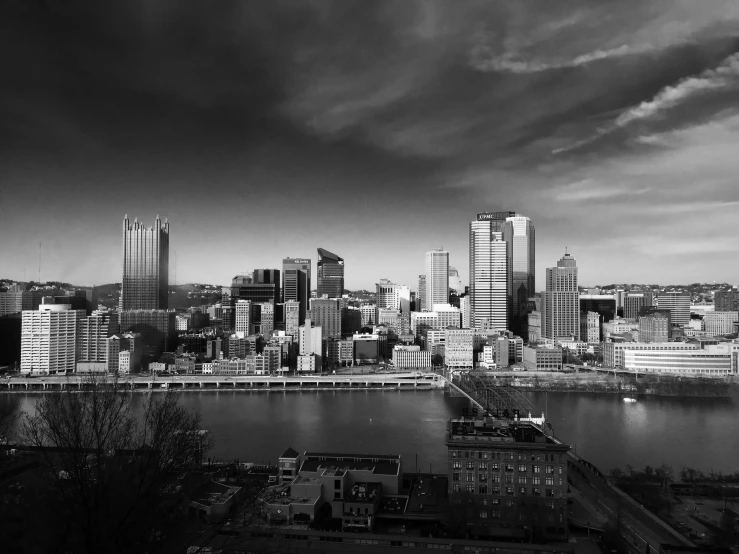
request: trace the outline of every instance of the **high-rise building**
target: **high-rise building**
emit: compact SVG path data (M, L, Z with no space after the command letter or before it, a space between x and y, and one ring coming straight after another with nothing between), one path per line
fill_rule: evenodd
M340 303L338 299L330 298L316 298L310 300L310 308L308 316L313 324L321 328L323 337L328 339L341 338L341 316Z
M364 304L360 306L361 320L361 327L371 326L377 322L377 306L374 304Z
M285 334L292 337L293 341L297 341L299 325L300 325L299 319L300 309L300 302L296 300L287 300L284 304Z
M17 284L12 284L6 292L0 292L0 316L19 313L25 310L36 310L41 303L42 293L38 291L28 291L24 290Z
M252 302L249 300L238 300L235 305L235 324L234 331L247 334L250 334L251 324L251 312Z
M661 343L668 342L671 333L670 322L671 315L669 310L662 310L658 309L643 310L643 315L640 316L638 321L639 325L639 341L643 343Z
M85 318L86 310L72 310L69 304L41 304L37 310L22 311L21 344L21 374L62 374L74 372L76 368L77 354L77 333L79 329L81 320Z
M613 295L579 294L579 301L581 318L580 322L581 332L580 334L583 341L587 340L588 343L596 343L603 340L602 330L602 324L613 320L616 315L616 300ZM597 313L599 317L599 321L598 328L601 329L598 334L600 338L592 340L591 313Z
M282 290L284 303L291 300L300 302L299 321L301 325L305 322L308 304L311 294L311 260L304 258L284 258L282 265L282 273L283 285Z
M477 215L477 220L470 223L470 323L476 328L485 327L504 330L508 328L508 306L512 284L509 245L504 241L501 229L505 223L505 217L511 212L501 212L497 213L481 213Z
M653 306L653 297L651 292L642 292L638 293L634 293L627 293L622 297L623 305L623 317L627 319L637 319L639 313L642 308Z
M120 310L153 310L168 309L169 225L166 219L163 223L157 214L154 226L147 228L136 219L131 226L127 214L123 221L123 266L120 299Z
M309 318L306 318L304 325L301 325L299 329L299 356L314 356L316 369L322 368L323 352L323 341L322 328L319 326L314 326Z
M535 286L535 227L529 218L521 215L516 215L506 218L503 228L503 238L509 245L509 252L512 266L511 275L512 284L511 288L510 321L514 332L521 333L527 321L527 314L526 305L529 297L534 294Z
M575 260L568 252L559 260L556 267L546 269L546 291L542 293L542 336L551 339L566 337L580 338L580 310L578 286L578 269Z
M176 334L175 327L176 312L164 310L126 310L119 314L120 331L124 332L131 331L142 334L143 349L148 355L156 356L164 352L174 351Z
M251 315L250 334L260 334L268 338L274 330L275 310L275 306L270 302L266 302L251 305Z
M426 282L426 291L425 300L430 307L436 304L447 304L449 301L449 253L441 249L435 249L426 253L425 258Z
M731 290L729 291L718 291L714 293L714 310L717 312L734 312L739 311L739 291L735 290Z
M473 359L473 339L474 331L471 329L463 329L447 327L445 337L445 366L452 368L467 368L472 369L474 364Z
M110 313L96 312L91 315L79 320L79 327L77 333L77 362L107 362L107 348L108 338L119 331L118 318L118 313Z
M418 292L416 296L416 311L421 311L428 310L429 306L426 299L426 275L419 275L418 282Z
M705 314L703 321L703 327L706 332L712 335L725 335L733 333L734 325L739 319L739 312L735 311L710 311Z
M322 248L318 248L317 275L317 295L320 299L324 295L329 298L341 298L344 290L344 259Z
M660 309L670 309L672 324L681 327L688 324L690 320L690 295L688 292L676 291L670 291L668 292L660 292L658 296L658 300L657 304Z
M410 289L408 286L395 284L387 279L382 279L376 285L376 307L379 308L398 310L403 313L410 312ZM375 323L377 320L377 314L375 314Z
M450 266L448 270L449 286L450 290L455 292L458 296L463 294L465 292L465 288L463 284L458 270L454 267Z

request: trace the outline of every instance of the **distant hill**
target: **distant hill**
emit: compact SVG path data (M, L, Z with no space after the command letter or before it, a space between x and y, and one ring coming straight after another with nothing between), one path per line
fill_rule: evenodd
M221 287L216 285L188 283L186 284L169 286L169 296L168 303L170 309L181 309L198 306L213 304L221 300ZM98 298L99 302L107 307L112 308L118 305L120 294L120 283L111 283L98 286Z

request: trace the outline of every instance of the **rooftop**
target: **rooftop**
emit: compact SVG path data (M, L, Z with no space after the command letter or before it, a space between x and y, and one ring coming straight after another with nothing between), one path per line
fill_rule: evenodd
M228 499L239 491L240 487L230 487L217 482L211 481L198 489L190 498L191 501L207 506L225 503Z
M299 453L295 450L293 448L289 447L283 454L280 458L296 459L299 455Z
M372 504L381 496L381 483L375 483L359 482L354 484L352 488L347 493L345 499L346 502L357 503L365 503Z
M343 476L346 471L355 470L369 471L379 475L398 475L400 471L400 465L401 459L399 455L368 455L324 453L315 453L305 452L300 471L307 471L316 472L323 470L322 474L328 476Z
M554 438L543 431L536 425L530 422L497 419L490 417L474 418L450 419L448 429L448 441L478 441L538 445L564 445Z

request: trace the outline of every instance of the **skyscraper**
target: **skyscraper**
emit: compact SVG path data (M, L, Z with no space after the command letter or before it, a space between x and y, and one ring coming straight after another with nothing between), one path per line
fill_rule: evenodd
M308 316L315 326L322 327L323 338L341 338L342 329L341 328L341 318L340 301L337 299L331 299L315 298L310 300L310 308Z
M498 212L496 213L481 213L477 215L477 220L470 223L470 284L469 288L470 306L470 324L476 328L501 329L508 329L508 307L511 288L511 267L509 245L503 240L502 231L506 218L516 214L511 212Z
M426 275L419 275L418 284L418 291L416 299L416 311L423 311L429 309L426 299Z
M426 253L425 261L426 279L426 291L425 300L428 306L432 307L436 304L445 304L449 302L449 253L441 249L435 249Z
M168 305L169 225L166 219L163 223L157 214L154 226L147 228L136 220L131 226L127 214L123 221L123 266L121 290L119 305L121 310L141 309L146 310L167 309Z
M526 306L529 296L533 295L535 288L535 228L529 218L519 214L512 217L507 217L503 227L503 238L509 244L512 267L511 274L512 284L511 291L510 318L512 330L522 334L527 314Z
M81 322L85 317L85 310L72 310L70 304L41 304L37 310L27 310L22 312L21 347L21 374L62 374L75 371L77 359L77 335Z
M319 298L325 295L329 298L341 298L344 290L344 259L322 248L318 248L317 277L317 295Z
M690 305L691 297L689 292L676 291L659 292L657 304L660 309L669 309L671 313L671 321L672 325L681 326L687 325L690 320Z
M387 279L381 279L379 283L376 283L376 309L382 308L394 310L398 310L402 313L408 313L410 310L410 289L408 286L395 284ZM377 323L377 312L375 315L375 323Z
M311 291L311 260L303 258L285 258L282 265L283 281L283 303L292 300L300 302L299 321L301 325L305 322Z
M573 337L578 340L580 336L580 308L578 286L578 269L575 260L570 254L567 253L559 260L556 267L546 269L546 291L542 293L542 336L547 338L554 339L561 337Z

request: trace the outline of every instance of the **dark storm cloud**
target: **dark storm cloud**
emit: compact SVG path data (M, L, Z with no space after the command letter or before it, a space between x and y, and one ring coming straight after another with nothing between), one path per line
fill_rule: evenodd
M669 223L690 204L703 214L735 198L732 179L737 169L729 148L737 142L739 67L739 3L734 0L574 0L565 2L415 1L189 1L117 0L80 2L49 0L45 2L4 2L0 7L0 60L4 72L0 93L0 159L25 182L45 164L78 159L79 164L123 171L135 189L159 182L162 202L177 187L223 194L263 187L245 206L258 206L258 198L276 200L278 193L308 202L327 202L335 212L372 211L375 223L394 226L405 205L443 211L462 224L479 208L518 209L540 222L557 243L577 244L566 216L580 208L579 233L585 237L603 225L626 221L618 236L628 242L645 205L656 209L649 215L656 247L669 241ZM693 220L695 235L709 236L707 224ZM72 183L83 174L74 168L61 183ZM124 184L103 171L99 182ZM1 187L14 186L7 177Z

